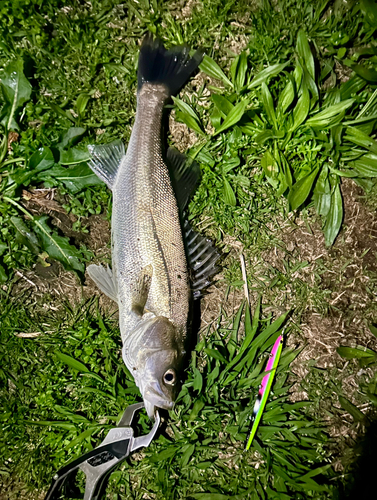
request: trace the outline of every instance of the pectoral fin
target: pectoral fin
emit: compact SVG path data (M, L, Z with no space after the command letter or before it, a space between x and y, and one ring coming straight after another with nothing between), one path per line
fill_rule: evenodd
M153 268L151 264L149 264L141 270L139 277L136 283L132 297L132 311L139 316L143 316L144 312L145 305L147 301L151 284L153 272Z
M110 298L116 302L118 302L118 288L116 279L109 267L105 268L100 265L91 265L87 267L88 274L90 277L96 284L99 289Z

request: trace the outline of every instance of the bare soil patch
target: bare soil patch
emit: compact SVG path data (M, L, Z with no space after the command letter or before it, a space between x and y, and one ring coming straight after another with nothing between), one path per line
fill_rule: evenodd
M112 311L114 309L113 302L101 293L92 281L88 278L85 282L75 273L67 270L58 262L41 258L32 269L24 272L17 272L17 279L11 291L15 295L31 290L35 303L49 296L49 300L43 306L58 311L66 301L74 305L94 295L99 297L100 305ZM97 256L99 262L111 262L110 237L110 225L104 215L93 215L82 219L82 225L88 232L76 231L72 229L73 223L77 221L77 217L67 213L60 202L55 199L53 190L37 190L23 193L23 204L28 211L34 215L48 214L51 218L51 224L61 234L69 238L71 243L77 246L84 245Z

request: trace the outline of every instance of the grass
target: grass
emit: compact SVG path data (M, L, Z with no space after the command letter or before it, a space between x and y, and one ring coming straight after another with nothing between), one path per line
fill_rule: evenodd
M286 314L273 322L269 319L261 320L257 309L251 323L250 312L246 309L245 324L241 324L242 305L232 324L227 317L220 321L220 328L205 337L196 347L174 412L170 415L167 429L151 447L143 453L143 460L131 460L124 473L114 473L109 491L118 491L134 498L142 498L145 492L154 492L156 498L209 498L216 493L220 499L236 494L241 498L257 498L268 483L268 498L289 498L294 491L297 498L316 498L316 492L328 493L330 488L322 484L322 478L329 466L326 462L324 451L326 440L323 430L306 416L303 410L309 402L290 404L287 394L288 365L300 351L286 348L281 361L274 389L274 399L269 402L251 453L244 453L244 448L255 391L260 384L268 350L282 331ZM2 469L3 475L22 475L22 480L37 487L46 485L56 469L70 459L90 449L117 419L126 405L135 401L139 392L120 358L119 332L112 321L102 319L93 301L73 310L68 307L57 316L50 312L34 317L19 314L14 302L11 306L3 297L1 378L9 386L3 393L3 419L2 452L5 463ZM138 423L145 433L148 425L145 417ZM40 333L35 339L26 336L37 328ZM241 325L244 329L244 340L238 340ZM13 445L11 450L4 445L10 440Z
M119 356L120 338L115 322L91 300L72 306L58 298L20 289L16 271L24 276L57 260L84 283L85 265L97 255L94 246L87 245L91 217L98 215L110 221L112 196L87 167L86 145L96 142L105 143L117 138L128 142L136 106L136 68L140 41L147 29L161 36L167 45L186 43L207 50L200 73L173 102L173 117L189 138L189 154L201 164L202 181L189 206L189 219L222 249L224 269L217 286L224 302L221 316L203 336L193 355L175 411L169 417L166 430L143 455L143 460L132 459L112 477L107 495L123 497L223 499L231 498L330 498L347 494L347 474L352 474L352 463L345 462L343 483L330 466L333 450L340 462L342 450L353 443L339 436L343 424L356 439L360 427L373 420L372 406L375 402L374 353L361 377L356 363L349 359L361 343L374 349L367 327L376 322L377 310L373 302L377 270L346 244L352 225L347 218L347 181L361 186L368 206L373 208L377 174L375 128L377 122L375 8L369 0L347 3L286 0L249 3L222 0L195 2L184 7L176 2L101 0L89 3L32 0L2 3L0 57L2 98L0 162L0 236L2 424L1 446L3 487L10 499L18 495L16 484L25 492L45 489L56 468L98 443L126 406L138 399L138 391ZM250 411L265 358L276 331L265 334L277 316L291 308L291 334L252 454L242 453ZM314 361L298 355L293 343L315 342L301 334L313 330L316 315L336 329L335 322L348 325L341 330L347 363L338 358L331 368L317 365L324 353L314 350ZM249 289L254 305L262 297L262 316L255 310L253 327L235 311L226 316L226 289L232 289L239 305L243 281L238 258L240 251L245 255ZM295 375L288 377L288 368L305 364L306 375L296 378L312 403L293 403ZM252 330L257 335L246 351L250 358L241 371L227 371ZM181 137L173 121L168 142L176 143ZM350 376L360 388L361 395L345 384ZM339 445L323 433L324 421ZM327 346L334 357L339 340ZM348 307L336 298L341 295L351 301ZM223 373L233 373L235 378L227 382ZM359 274L349 274L350 266L357 266ZM149 424L141 417L140 426L145 431ZM11 80L17 73L17 94ZM266 339L253 352L257 339ZM38 331L36 338L24 336Z

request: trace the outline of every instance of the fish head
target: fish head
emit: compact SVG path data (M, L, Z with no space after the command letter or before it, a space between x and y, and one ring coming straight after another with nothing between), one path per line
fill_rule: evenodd
M140 387L144 401L145 407L150 418L154 415L156 408L171 410L180 388L180 383L178 376L180 365L176 350L171 349L151 353L149 358L146 362L145 367L145 380Z
M180 388L179 374L185 353L182 341L174 324L164 317L160 316L141 321L133 333L137 339L137 353L135 345L133 351L135 355L131 357L134 361L132 368L132 373L143 397L146 410L150 418L154 418L156 408L171 410ZM125 355L123 349L123 357L126 363Z

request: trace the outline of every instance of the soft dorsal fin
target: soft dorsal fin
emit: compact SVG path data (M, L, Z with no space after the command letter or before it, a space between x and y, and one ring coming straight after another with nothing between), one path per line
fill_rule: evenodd
M173 187L177 200L180 211L183 212L187 204L189 199L200 180L201 174L199 164L194 160L180 153L175 149L170 147L167 152L167 161L170 173L170 175Z
M118 288L117 281L111 270L108 265L106 268L101 265L96 265L92 264L87 267L87 272L90 277L96 284L99 289L111 299L118 303Z
M188 263L193 273L192 288L194 299L200 298L202 291L212 283L210 279L213 276L221 269L216 264L216 263L220 257L220 255L210 240L202 236L191 228L187 220L185 220L183 230L184 239L185 243Z
M106 145L89 145L88 149L92 159L88 162L89 166L101 180L105 182L110 189L113 187L119 167L125 154L124 144L119 139Z

